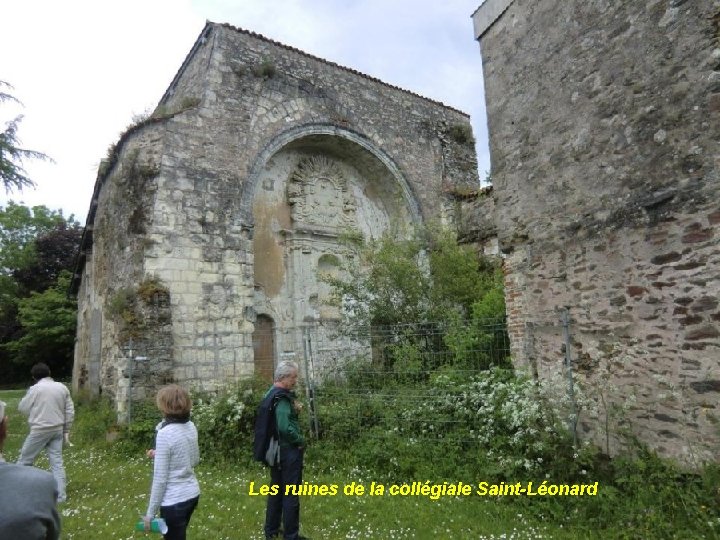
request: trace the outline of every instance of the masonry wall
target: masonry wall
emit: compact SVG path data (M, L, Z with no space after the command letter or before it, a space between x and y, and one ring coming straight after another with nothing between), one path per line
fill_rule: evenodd
M429 219L455 223L454 193L477 188L477 169L468 117L463 113L257 35L228 26L208 23L150 120L119 141L117 166L98 179L98 211L88 225L94 228L93 248L82 274L75 382L93 349L93 317L102 316L102 371L126 376L120 341L127 322L112 316L109 302L128 287L137 291L144 281L155 280L162 288L169 307L167 314L151 312L152 306L135 304L133 314L145 322L140 340L148 352L135 352L167 367L170 379L208 390L254 372L252 334L259 311L280 323L294 324L314 318L313 311L297 312L298 291L313 280L269 287L273 274L287 279L287 268L315 277L316 267L295 268L310 255L317 258L323 250L311 247L335 242L338 230L325 230L309 215L309 232L292 229L303 199L288 185L301 166L322 155L328 169L345 178L353 200L318 199L336 212L357 215L358 223L373 223L375 211L397 235ZM123 195L133 160L153 158L140 192L141 209L133 208ZM140 394L160 383L162 371L139 375ZM154 148L152 155L139 141L145 141ZM330 212L328 222L340 219Z
M650 1L646 2L530 0L514 0L494 23L480 29L490 138L497 229L501 250L505 255L508 316L515 364L548 379L561 377L565 348L560 320L563 309L570 309L571 354L579 380L594 398L593 412L581 416L581 427L612 453L622 430L626 428L662 453L693 463L718 456L720 409L720 203L720 2Z

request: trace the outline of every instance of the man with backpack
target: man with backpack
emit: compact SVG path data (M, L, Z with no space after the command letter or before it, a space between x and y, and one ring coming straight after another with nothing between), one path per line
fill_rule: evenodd
M256 432L255 457L270 466L271 476L271 484L278 487L268 495L264 530L266 538L278 538L280 531L281 520L283 527L283 539L288 540L301 540L306 538L299 534L299 517L300 503L298 495L293 495L291 488L286 494L286 486L302 486L303 457L305 442L298 423L298 414L301 409L301 405L292 391L297 384L298 374L298 364L291 361L283 361L276 366L273 384L266 394L258 409ZM279 456L273 451L268 452L268 446L274 437L279 444Z

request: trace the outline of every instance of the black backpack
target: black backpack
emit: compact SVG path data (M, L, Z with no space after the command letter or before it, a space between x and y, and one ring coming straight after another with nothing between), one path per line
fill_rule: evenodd
M278 401L283 398L291 399L291 395L289 391L278 387L273 387L258 407L255 420L253 454L254 459L271 467L278 465L280 461L279 446L279 435L276 422L275 413L275 408Z

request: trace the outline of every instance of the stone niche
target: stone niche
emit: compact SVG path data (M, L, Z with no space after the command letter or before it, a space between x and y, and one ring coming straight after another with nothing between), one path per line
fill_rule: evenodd
M345 267L357 264L353 239L375 240L387 234L397 237L406 237L420 220L407 193L384 163L370 151L359 144L343 137L330 135L310 135L301 137L282 147L268 159L258 178L253 201L254 230L253 239L254 267L254 311L282 330L272 347L289 356L296 351L301 329L308 325L330 327L340 319L339 309L330 302L330 286L320 278L324 275L338 277Z

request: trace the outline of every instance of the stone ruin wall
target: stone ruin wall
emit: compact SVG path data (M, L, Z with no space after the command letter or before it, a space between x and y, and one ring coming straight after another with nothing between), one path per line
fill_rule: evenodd
M80 314L74 378L75 388L106 392L115 397L120 413L127 398L128 358L123 351L130 335L127 319L140 321L133 353L153 360L135 363L133 395L138 398L170 379L207 390L254 372L252 333L259 313L270 313L281 327L329 315L319 306L292 307L302 287L318 285L309 277L288 288L286 275L279 275L278 287L272 287L273 272L306 264L304 257L322 252L323 240L337 236L340 224L324 232L311 218L305 230L292 226L309 215L299 211L307 201L302 186L313 183L308 178L290 185L300 166L322 156L337 171L353 195L347 205L329 198L317 199L341 206L335 210L357 217L353 227L369 235L374 214L385 220L387 229L404 235L412 224L433 220L456 223L456 193L466 193L479 185L473 145L453 137L454 126L469 130L469 119L463 113L251 33L209 22L152 117L121 137L107 171L100 171L84 240L85 260L77 286ZM161 302L144 302L139 285L155 278L163 289ZM123 291L133 299L131 309L118 316L117 297ZM277 352L290 355L298 344L289 337ZM316 268L307 267L300 273L315 276Z
M492 184L479 189L474 195L467 197L459 197L456 203L457 227L459 232L458 239L460 243L473 245L479 256L497 259L500 255L499 250L497 228L495 224L495 203Z
M595 411L581 414L581 428L612 453L622 430L629 430L658 451L692 464L717 457L720 441L720 147L720 2L652 1L647 2L490 0L474 14L484 69L499 243L505 257L507 306L515 363L545 378L560 378L565 354L560 317L566 305L570 311L571 353L578 379L593 398ZM609 419L609 435L601 426Z
M172 379L170 371L170 332L171 316L166 295L154 295L143 300L137 296L138 285L148 280L144 268L145 251L150 244L146 235L148 218L155 200L155 179L160 174L161 132L156 122L152 121L128 131L117 145L111 148L99 168L98 181L91 203L81 254L85 260L78 292L78 326L85 330L79 333L76 341L73 386L97 396L101 391L119 400L120 412L124 410L128 381L128 348L132 346L136 351L145 352L151 342L155 360L152 365L138 366L147 378L160 385ZM144 392L142 388L134 394L142 399Z

